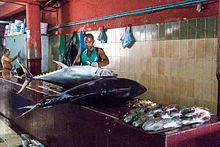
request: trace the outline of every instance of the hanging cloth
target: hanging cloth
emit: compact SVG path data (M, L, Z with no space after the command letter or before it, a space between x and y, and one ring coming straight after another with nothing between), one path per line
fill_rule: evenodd
M74 31L72 36L69 42L67 47L67 51L65 55L65 64L69 66L72 66L73 62L74 61L76 57L78 52L77 49L79 40L78 38L77 31Z
M80 39L78 52L85 48L87 47L85 47L84 36L83 31L81 31L80 34Z
M97 40L101 41L101 43L107 43L107 37L105 31L104 26L103 26L100 31L100 33Z
M65 34L62 34L61 36L59 49L61 58L61 62L64 63L64 61L66 50L66 39Z
M120 41L121 39L122 47L124 48L128 47L132 45L134 41L132 35L131 30L131 26L127 25L127 26L125 30L124 34L121 38Z

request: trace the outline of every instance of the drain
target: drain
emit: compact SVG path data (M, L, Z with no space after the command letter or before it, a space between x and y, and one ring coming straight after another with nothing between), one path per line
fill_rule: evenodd
M4 141L0 136L0 143L3 143Z

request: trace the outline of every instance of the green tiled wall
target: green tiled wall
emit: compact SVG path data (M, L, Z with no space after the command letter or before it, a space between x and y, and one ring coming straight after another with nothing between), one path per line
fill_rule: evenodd
M173 22L168 22L157 24L152 24L146 25L147 30L146 34L150 34L152 35L147 35L146 40L173 40L188 39L192 39L211 38L216 38L217 36L217 16L212 16L214 17L207 17L192 19L184 20Z

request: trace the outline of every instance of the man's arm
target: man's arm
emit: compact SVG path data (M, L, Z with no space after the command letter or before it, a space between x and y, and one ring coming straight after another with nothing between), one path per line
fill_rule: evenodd
M98 66L105 66L109 64L109 60L104 51L102 48L98 48L98 52L100 57L101 57L102 61L98 62Z
M76 58L73 63L73 65L80 65L81 61L81 50L76 57Z
M19 57L20 57L20 55L21 51L20 50L16 56L12 58L5 56L4 56L3 60L8 62L12 62Z

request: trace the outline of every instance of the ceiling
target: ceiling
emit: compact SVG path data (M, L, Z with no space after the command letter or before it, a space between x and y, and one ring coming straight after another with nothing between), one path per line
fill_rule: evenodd
M0 0L0 10L2 11L0 15L0 19L4 19L11 16L23 11L25 11L25 5L28 4L40 5L40 10L44 11L55 12L58 7L58 3L59 1L61 2L62 0ZM8 11L7 6L8 5L3 5L6 4L13 4L15 8L16 7L20 6L18 7L20 8L15 9L17 8L11 9L11 7Z

